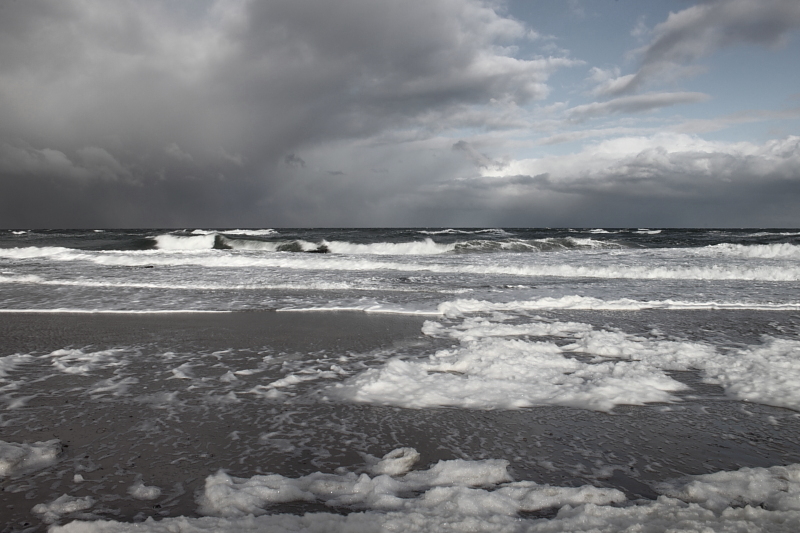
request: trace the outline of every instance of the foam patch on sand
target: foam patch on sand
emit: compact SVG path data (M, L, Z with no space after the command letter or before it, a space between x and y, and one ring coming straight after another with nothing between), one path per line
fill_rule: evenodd
M49 441L30 443L13 443L0 440L0 477L12 477L29 473L46 468L56 463L62 450L60 440L55 439Z
M69 374L86 375L99 368L117 367L126 365L127 361L124 356L129 355L123 350L116 349L91 352L78 349L60 349L42 357L52 359L52 365L61 372Z
M22 364L32 361L33 357L28 354L12 354L4 357L0 357L0 384L6 382L10 372L14 371Z
M725 388L727 394L738 399L796 410L800 412L800 341L765 337L762 345L749 347L735 352L726 357L719 357L703 361L700 366L704 369L707 382L720 385Z
M162 492L160 488L156 486L148 486L139 478L134 484L129 487L127 492L135 499L144 500L152 500L158 498Z
M78 521L50 529L51 533L160 533L280 531L313 532L552 532L616 532L659 533L688 531L735 532L751 531L794 532L800 527L798 496L800 465L769 468L746 468L733 472L722 472L676 480L656 487L663 495L655 501L627 501L621 491L590 486L557 487L526 481L512 482L506 470L508 462L500 460L468 461L441 461L426 470L409 471L418 455L414 449L404 448L391 452L371 466L382 470L382 463L394 465L395 474L324 474L319 472L294 479L276 475L233 478L222 472L209 476L199 500L202 518L179 517L133 524L110 521ZM293 501L318 502L352 511L348 514L307 513L302 516L269 513L272 504ZM549 509L553 518L532 518L526 514Z
M649 403L679 401L674 393L689 388L667 372L701 370L705 382L720 385L733 398L800 410L800 341L765 338L762 345L723 350L709 344L665 339L658 334L639 336L615 330L596 329L588 324L525 318L529 322L512 324L505 323L506 316L498 315L492 318L466 317L459 323L426 322L422 330L426 335L451 338L459 341L459 346L438 351L426 358L409 359L395 358L380 367L369 369L328 389L329 396L347 401L398 406L408 408L457 407L479 409L512 409L544 405L558 405L608 411L621 404L638 405Z
M33 513L40 516L45 523L51 524L57 521L61 516L91 508L94 504L94 499L89 496L81 498L75 497L64 494L52 502L45 504L37 504L32 509Z
M659 484L657 488L659 492L681 500L700 504L706 508L719 512L730 506L762 506L768 509L782 511L800 511L800 464L785 466L777 466L769 468L745 468L732 472L719 472L705 475L693 476L683 479Z
M476 318L467 318L460 324L448 327L436 322L426 322L423 332L429 335L449 336L460 341L460 347L438 351L426 359L407 361L395 358L382 367L368 370L330 389L331 395L350 401L418 408L445 406L484 409L510 409L543 405L561 405L607 411L617 405L675 401L674 392L686 389L685 385L667 375L664 370L686 369L695 360L713 355L713 349L705 345L639 338L618 332L596 331L588 324L538 321L516 325ZM552 337L574 340L571 344L559 345ZM577 352L594 358L573 356Z

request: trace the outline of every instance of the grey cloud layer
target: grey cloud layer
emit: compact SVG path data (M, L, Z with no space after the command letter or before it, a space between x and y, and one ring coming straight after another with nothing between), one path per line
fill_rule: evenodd
M772 45L799 23L800 3L785 1L730 0L705 3L680 12L654 28L652 42L641 51L642 67L629 78L594 72L616 98L574 106L555 105L549 115L531 103L547 98L553 72L585 64L565 55L523 57L514 46L536 35L532 28L502 14L500 0L203 0L191 1L26 0L0 3L0 227L122 226L483 225L666 224L685 205L711 202L718 223L733 223L725 209L770 190L787 206L777 215L786 225L800 224L791 200L800 200L796 138L777 141L784 156L774 156L770 143L747 151L711 146L701 156L654 141L640 149L613 150L608 162L601 161L603 142L566 156L544 156L541 170L515 170L509 146L537 147L530 130L549 132L539 145L607 135L627 135L620 143L642 142L628 126L570 131L590 119L638 113L707 100L704 93L674 90L623 95L724 45L742 41Z
M521 23L498 15L492 7L478 0L349 0L321 2L307 0L171 2L152 0L134 2L34 0L1 4L0 31L0 180L18 192L27 188L39 189L44 223L69 221L69 213L48 195L51 180L77 178L85 199L74 197L84 211L99 210L91 205L111 201L108 182L116 180L121 188L146 187L151 194L139 194L141 220L158 224L202 216L220 224L229 216L240 217L236 222L259 223L257 198L264 199L285 187L280 163L293 153L300 162L304 147L413 128L444 128L452 117L463 122L471 107L495 101L519 105L547 95L547 79L554 70L575 63L564 57L517 59L509 46L528 35ZM234 212L215 209L216 201L193 202L198 197L217 195L229 188L230 202L244 201ZM4 225L34 221L30 212L22 213L12 203L5 205ZM96 223L133 223L137 218L104 221L102 216ZM87 181L95 178L107 183L95 191ZM168 217L162 213L167 205L174 211ZM248 209L252 217L241 221Z

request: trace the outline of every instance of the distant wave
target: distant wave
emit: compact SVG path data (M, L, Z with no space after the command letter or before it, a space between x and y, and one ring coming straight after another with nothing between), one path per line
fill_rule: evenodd
M179 253L161 250L88 252L56 247L29 247L23 248L0 249L0 258L23 259L47 258L58 261L86 261L102 265L135 266L158 265L193 265L212 268L239 268L264 267L337 271L391 271L480 274L494 274L537 277L632 279L738 280L754 280L784 282L800 280L800 265L765 265L719 264L688 266L653 264L632 265L610 264L605 266L589 261L582 264L538 264L533 262L522 265L447 261L434 263L413 261L389 260L377 260L364 257L342 257L335 254L316 255L312 254L238 254L213 253L209 250L183 250Z
M28 247L6 248L0 250L0 257L12 259L24 259L46 257L62 254L80 254L80 252L71 248L59 247L40 247L30 246Z
M241 235L258 236L277 235L278 231L271 229L258 229L254 230L244 229L235 229L231 230L224 230L217 232L226 235Z
M195 250L226 249L250 251L281 252L314 252L361 255L426 255L447 253L455 249L456 244L439 244L428 238L418 241L396 243L380 242L364 244L341 241L331 241L325 240L315 243L299 239L295 240L271 241L236 238L229 238L217 233L208 233L189 236L183 236L168 234L155 237L157 250Z
M542 251L546 251L560 249L619 249L624 247L621 243L614 241L607 241L588 238L564 237L566 238L550 238L538 239L531 241L536 244L537 248Z
M455 244L441 244L434 242L431 238L427 238L423 241L416 241L400 243L390 243L384 242L365 244L358 244L340 241L323 241L323 243L332 253L349 254L403 255L425 255L438 254L450 252L455 249Z
M438 244L429 238L422 241L416 241L397 243L382 242L363 244L340 241L331 241L323 240L319 243L314 243L302 240L284 241L259 241L243 239L228 239L221 236L221 241L224 246L236 250L250 250L300 252L318 252L338 254L367 255L427 255L447 253L455 248L455 244Z
M800 232L783 232L763 231L762 231L746 235L749 237L779 236L800 236Z
M213 235L217 234L234 235L263 236L275 235L279 233L273 229L241 229L219 230L214 230L196 229L189 232L193 235ZM173 232L174 235L180 232Z
M723 243L712 245L697 249L697 253L705 255L717 255L750 258L771 259L775 258L786 259L800 259L800 246L794 244L782 243L742 245L740 244Z
M431 230L419 230L418 233L429 235L459 235L482 234L512 235L503 229L495 228L488 228L490 229L467 230L453 229Z
M268 241L248 239L230 239L220 235L216 241L219 248L236 250L276 252L277 251L309 251L317 249L317 246L309 242L300 240L292 241Z
M492 240L485 239L469 240L455 243L455 252L488 252L497 251L520 252L551 252L577 250L622 249L623 245L614 241L605 241L588 238L564 237L562 238L547 238L526 240L522 239L514 239Z
M519 252L537 252L597 249L620 249L625 247L618 242L575 237L547 238L527 240L510 238L501 240L479 239L468 240L452 243L438 243L429 237L421 241L357 243L324 239L316 243L300 239L290 240L263 240L240 238L229 238L219 233L205 233L189 236L166 234L155 237L156 248L160 250L197 250L222 249L274 252L314 252L357 255L431 255L455 252L461 253L502 251Z

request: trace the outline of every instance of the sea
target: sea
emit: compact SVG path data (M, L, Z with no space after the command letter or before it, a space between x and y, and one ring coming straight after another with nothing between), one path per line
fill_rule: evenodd
M399 531L638 531L800 531L800 229L521 228L247 229L178 229L0 230L0 532Z

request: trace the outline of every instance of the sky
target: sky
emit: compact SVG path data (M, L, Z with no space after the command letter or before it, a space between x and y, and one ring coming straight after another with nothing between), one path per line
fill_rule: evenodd
M800 227L800 0L659 0L183 0L0 0L0 228L300 227Z

